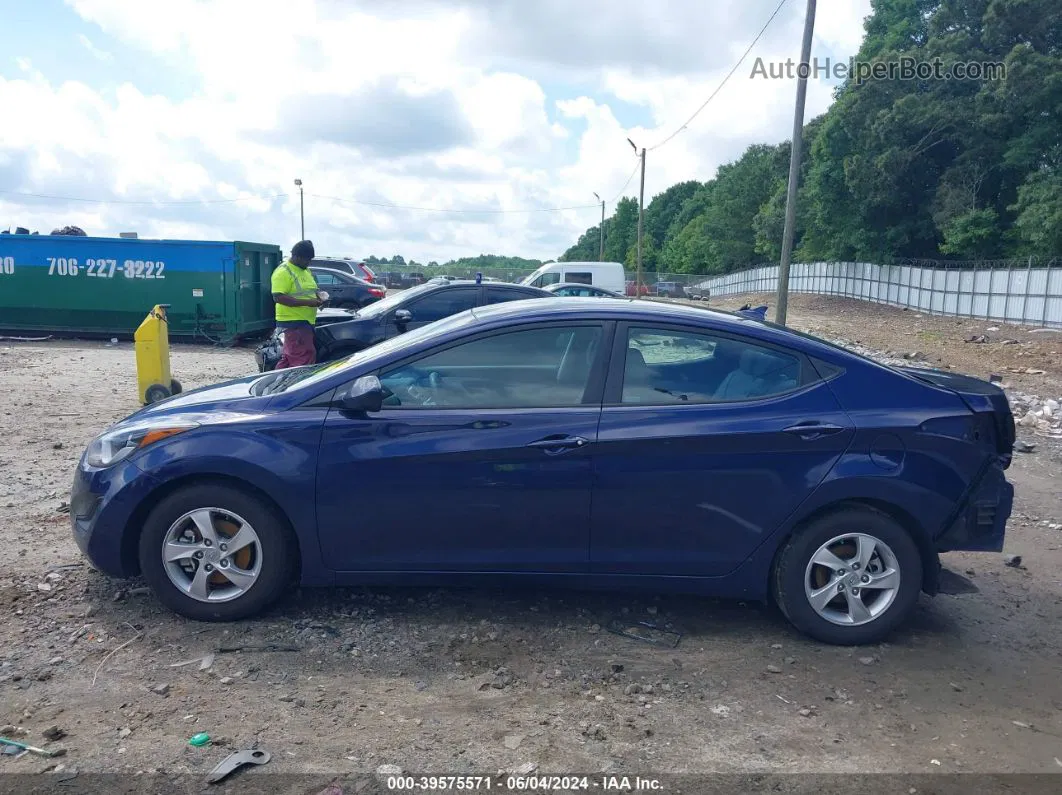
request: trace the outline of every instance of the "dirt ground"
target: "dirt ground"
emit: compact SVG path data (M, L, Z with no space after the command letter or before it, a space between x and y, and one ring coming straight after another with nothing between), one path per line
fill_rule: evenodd
M52 772L65 792L90 791L91 773L206 775L228 752L257 745L273 754L269 765L232 778L243 787L280 773L309 774L289 791L315 793L332 778L398 768L412 773L482 775L511 771L563 774L788 773L1062 773L1062 443L1020 428L1019 438L1037 444L1034 452L1017 455L1008 475L1018 492L1005 553L1022 555L1022 566L1011 567L998 554L950 554L944 564L970 577L981 593L923 599L910 626L879 647L834 648L803 639L767 607L687 598L558 592L361 589L294 592L265 617L232 625L195 624L168 613L138 583L113 582L83 565L63 509L76 459L95 433L136 408L132 344L0 342L0 391L4 396L0 460L0 718L3 736L67 752L64 757L2 756L0 774ZM1062 393L1062 336L971 320L946 319L836 298L793 296L789 324L897 356L920 354L931 363L984 377L996 372L1015 391L1057 399ZM189 389L254 370L251 351L174 346L173 371ZM682 634L675 647L635 641L608 631L612 620L660 622ZM213 744L196 749L187 740L199 731L211 734ZM718 303L730 309L761 297L742 295ZM66 734L57 741L41 736L51 726ZM273 778L269 789L288 792Z

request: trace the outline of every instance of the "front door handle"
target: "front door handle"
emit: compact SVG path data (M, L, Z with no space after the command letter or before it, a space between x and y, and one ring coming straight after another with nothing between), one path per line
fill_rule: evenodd
M548 455L557 455L572 449L577 449L589 444L589 440L585 438L577 436L552 436L531 442L526 445L528 447L543 449Z
M812 422L800 423L784 428L782 432L796 435L805 440L813 440L845 431L845 427L830 423Z

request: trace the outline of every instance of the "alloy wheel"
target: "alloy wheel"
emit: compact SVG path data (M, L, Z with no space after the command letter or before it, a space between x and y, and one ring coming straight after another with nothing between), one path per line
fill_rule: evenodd
M202 602L226 602L240 597L250 589L258 579L262 566L262 547L259 537L250 523L230 511L214 507L206 507L187 512L175 521L166 533L162 548L164 568L170 581L187 596Z
M820 617L834 624L845 626L857 626L870 623L886 612L895 600L900 587L901 573L896 556L890 547L880 539L865 533L852 533L835 537L820 546L807 565L804 580L805 594L810 605Z

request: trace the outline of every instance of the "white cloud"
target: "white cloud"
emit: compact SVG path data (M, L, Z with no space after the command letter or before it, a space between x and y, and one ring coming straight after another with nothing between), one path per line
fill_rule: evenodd
M592 192L613 200L636 163L626 137L648 147L667 137L711 93L777 4L776 0L751 0L730 4L692 4L681 0L524 3L513 0L405 0L400 4L329 0L264 3L247 0L171 0L163 5L122 0L66 0L85 24L79 40L112 74L115 90L41 74L23 53L15 52L16 74L0 73L0 104L20 108L20 123L0 129L0 177L19 192L165 202L245 198L229 204L96 205L18 202L0 193L0 222L42 229L74 223L105 235L133 229L142 235L258 239L289 246L299 231L295 176L306 183L307 232L322 250L358 255L399 253L422 260L491 252L553 258L599 218ZM786 140L791 126L793 83L748 79L753 58L794 58L802 23L802 3L785 8L747 62L687 130L647 157L646 199L683 179L706 179L750 144ZM870 0L826 0L820 4L815 50L846 58L857 49ZM92 42L100 31L116 43L108 49L135 58L144 71L180 88L179 96L162 96ZM517 210L510 213L420 212L359 205L355 201L457 210ZM808 99L808 119L829 106L829 86L812 82ZM589 205L585 210L532 214L522 209ZM642 125L626 126L632 112L643 114ZM637 174L625 194L637 195Z
M113 54L97 47L84 33L78 35L79 42L97 59L103 61L113 61Z

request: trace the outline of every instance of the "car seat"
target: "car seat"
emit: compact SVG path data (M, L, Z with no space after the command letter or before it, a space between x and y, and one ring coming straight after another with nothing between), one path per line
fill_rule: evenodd
M766 353L750 349L742 352L738 368L727 375L717 389L713 397L719 400L738 400L761 395L767 391L767 376L779 368L778 358Z

